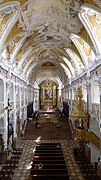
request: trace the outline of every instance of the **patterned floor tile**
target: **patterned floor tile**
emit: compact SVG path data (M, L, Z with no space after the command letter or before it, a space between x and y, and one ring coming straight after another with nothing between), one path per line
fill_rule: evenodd
M31 161L33 157L33 149L35 148L36 144L34 140L19 140L17 146L18 147L23 148L23 153L19 162L19 167L16 169L13 180L29 180L29 178L30 170L28 168ZM75 161L73 153L73 147L75 147L74 143L73 145L73 140L70 144L68 148L68 142L65 140L60 140L62 141L58 140L59 141L53 140L43 140L39 142L43 143L47 143L51 142L58 143L56 142L61 143L62 151L63 149L64 156L68 171L70 178L70 180L76 180L74 179L76 176L77 180L83 180L83 177L81 173L80 174L80 170ZM76 146L77 148L77 144L76 142Z

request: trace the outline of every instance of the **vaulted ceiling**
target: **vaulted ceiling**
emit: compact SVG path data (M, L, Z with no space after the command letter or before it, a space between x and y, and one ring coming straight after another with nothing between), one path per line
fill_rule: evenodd
M99 0L93 1L95 0L20 0L16 1L4 0L0 0L0 23L1 21L0 30L0 42L1 46L0 51L2 55L1 59L2 58L6 65L10 67L13 73L13 71L30 82L33 85L35 81L40 84L43 80L51 79L55 81L58 79L64 84L69 80L67 79L72 79L79 74L85 69L89 68L95 60L95 53L100 54L101 52L100 48L101 42L101 35L100 31L101 25L101 14L100 12L101 4ZM94 32L91 33L90 28L94 26Z

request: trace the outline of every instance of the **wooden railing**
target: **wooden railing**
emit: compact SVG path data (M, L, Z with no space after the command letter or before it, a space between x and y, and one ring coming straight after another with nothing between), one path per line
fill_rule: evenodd
M77 139L78 138L85 141L90 141L94 144L99 148L100 148L100 140L93 132L89 132L78 128L76 130Z

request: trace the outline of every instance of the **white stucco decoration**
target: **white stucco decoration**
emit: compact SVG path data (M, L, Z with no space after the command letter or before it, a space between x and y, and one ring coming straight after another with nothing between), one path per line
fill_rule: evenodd
M101 28L101 13L100 9L89 5L82 5L80 8L78 15L82 23L85 27L93 43L95 49L95 53L97 54L101 54L101 32L100 34Z
M61 64L61 65L63 68L65 72L69 79L70 77L71 79L71 73L69 69L62 63Z
M1 10L3 13L3 10L5 14L7 14L11 13L11 15L7 23L6 25L5 23L5 28L3 29L2 34L0 38L0 52L2 50L7 37L13 26L16 22L17 21L20 14L20 9L19 11L20 3L15 1L12 3L13 2L6 3L2 5L0 5L0 12Z

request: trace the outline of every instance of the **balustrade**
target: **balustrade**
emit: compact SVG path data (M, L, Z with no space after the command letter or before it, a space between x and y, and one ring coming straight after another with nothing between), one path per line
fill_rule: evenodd
M100 140L93 132L89 132L79 128L76 129L76 134L78 139L86 141L90 141L95 144L99 149L100 147Z

